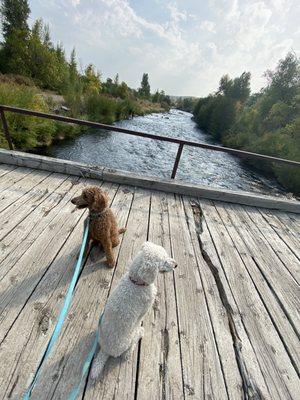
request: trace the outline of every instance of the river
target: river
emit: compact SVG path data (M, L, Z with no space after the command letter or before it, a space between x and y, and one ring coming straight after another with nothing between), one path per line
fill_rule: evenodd
M120 133L97 130L92 130L74 139L56 144L46 149L43 154L59 158L95 165L136 172L142 175L162 177L166 179L170 177L178 146L179 145L137 137ZM287 193L276 181L266 177L242 163L238 158L229 154L203 149L194 148L185 146L183 151L176 178L182 180L211 187L246 191L277 196L283 196ZM118 122L116 125L129 129L137 130L195 141L214 143L211 137L197 128L189 113L177 110L172 110L168 113L162 114L152 114Z

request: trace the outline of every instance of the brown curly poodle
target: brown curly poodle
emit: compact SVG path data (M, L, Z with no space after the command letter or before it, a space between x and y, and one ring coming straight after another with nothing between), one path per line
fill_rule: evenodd
M126 228L118 229L115 217L112 211L108 206L109 198L106 192L95 186L84 188L80 196L73 198L71 201L78 209L89 208L89 219L90 217L87 252L89 251L93 242L95 242L103 246L106 256L106 261L109 267L113 268L115 261L112 248L117 246L120 242L119 238L119 234L126 232Z

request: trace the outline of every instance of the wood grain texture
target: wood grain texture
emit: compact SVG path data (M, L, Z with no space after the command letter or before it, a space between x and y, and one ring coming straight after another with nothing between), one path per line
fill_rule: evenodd
M208 206L203 200L201 204L217 250L222 260L223 267L233 294L238 304L239 312L242 316L242 321L250 341L254 349L261 370L267 385L270 395L266 398L275 399L283 399L296 398L299 390L299 383L297 375L293 365L277 332L260 296L253 282L250 278L249 273L242 260L234 242L242 239L237 235L232 239L226 230L226 226L219 216L213 205ZM217 207L222 207L220 202ZM260 393L260 387L258 389Z
M270 225L266 221L258 210L252 207L245 207L245 209L250 218L252 222L258 230L264 239L268 244L275 254L275 255L281 262L294 279L300 286L300 261L281 238L277 234Z
M0 358L6 361L0 370L1 374L0 386L5 399L8 394L13 398L20 398L22 394L28 386L32 378L34 372L38 366L54 328L58 314L62 306L67 288L72 276L82 237L83 217L86 211L80 210L75 212L76 216L75 226L64 245L57 254L51 263L51 268L48 268L46 272L32 293L27 299L21 313L19 314L10 330L6 334L4 339L0 347ZM63 199L65 204L61 204L63 210L66 205L74 209L69 200L75 194L87 183L85 181L74 186L74 181L71 186L65 187L65 191L69 189L67 196ZM64 219L60 221L64 225ZM18 342L18 348L14 345Z
M77 285L67 319L64 324L63 328L56 345L49 357L44 364L41 373L41 377L37 385L32 394L32 399L48 399L52 398L63 399L67 399L73 389L80 380L81 371L85 360L92 346L99 317L101 307L104 303L107 296L107 291L110 285L110 280L113 270L108 268L104 262L105 258L104 253L99 248L95 248L85 265ZM120 196L114 194L119 190L117 185L106 184L101 186L108 191L110 196L113 200L113 207L116 207L117 217L120 223L126 222L127 215L130 208L130 197L127 197L129 204L127 208L122 207ZM118 253L118 247L114 250ZM125 201L124 196L121 201Z
M216 280L213 272L203 256L203 251L208 251L207 255L213 252L210 238L207 231L203 225L201 211L199 204L196 199L192 199L184 197L184 206L190 234L198 266L199 273L207 305L219 356L222 367L223 374L229 399L240 399L244 396L243 387L243 383L236 357L234 345L234 339L232 335L228 313L234 309L234 305L230 305L230 310L226 303L228 300L227 294L222 293ZM217 263L218 274L221 274L219 263Z
M5 275L2 275L0 283L0 342L2 341L7 332L22 309L28 298L35 289L41 279L51 265L52 262L74 228L82 213L70 213L74 207L68 200L60 210L60 212L43 231L30 247L24 253L13 266L8 262ZM69 201L80 188L78 185L68 193ZM1 267L1 275L4 272Z
M286 219L286 223L284 223L284 214L281 212L270 212L270 210L260 209L259 210L263 217L268 223L270 226L285 243L289 248L295 255L300 262L300 221L293 226L290 218Z
M114 249L117 260L116 270L109 269L103 264L104 254L99 248L94 248L87 259L75 292L71 308L54 351L44 365L32 399L67 399L72 389L78 382L84 361L93 341L100 313L111 290L115 288L135 254L146 239L162 244L179 264L174 274L158 275L158 296L153 308L144 319L145 335L130 360L126 362L116 359L109 360L101 380L94 382L87 377L82 384L79 397L83 400L136 399L149 400L201 399L298 400L300 390L299 381L299 268L300 218L298 214L195 198L158 191L159 183L148 184L151 191L77 176L81 167L77 165L69 174L38 170L38 161L35 157L36 169L0 166L0 288L0 399L20 399L40 362L60 311L78 253L86 210L76 210L69 200L88 184L100 184L109 191L113 208L120 226L128 226L120 245ZM93 170L94 175L101 177L105 172ZM65 168L58 162L58 169Z
M191 396L195 399L226 399L228 398L220 361L214 336L208 309L205 299L203 287L198 271L198 267L193 248L182 201L179 196L172 196L168 198L169 208L170 227L172 250L174 257L178 263L178 270L175 275L176 298L177 297L182 360L184 389L186 397Z
M78 183L78 178L75 180L66 179L68 180L62 182L62 184L51 193L29 216L19 223L17 227L3 238L0 243L0 261L1 265L0 274L0 281L10 268L14 267L13 266L24 253L34 242L47 226L60 211L61 207L71 200L68 194L72 189L72 187Z
M183 398L183 393L182 370L178 329L177 309L176 296L174 288L174 275L170 273L168 274L159 274L156 284L157 286L157 298L154 306L150 313L144 321L143 325L145 330L145 334L141 342L139 365L139 371L137 389L137 398L142 399L150 399L178 400ZM153 192L151 198L151 205L148 238L151 241L164 247L170 255L172 253L170 239L170 233L168 211L168 200L166 195L161 192ZM178 268L175 273L181 273Z
M27 193L5 209L1 214L0 239L1 240L8 234L16 228L20 222L26 218L48 197L50 193L54 192L67 178L67 176L59 174L51 174L39 183Z
M230 269L231 246L230 242L225 245L223 237L224 237L223 224L220 226L220 220L210 213L209 209L210 203L197 200L196 204L200 207L201 213L201 221L198 230L200 233L200 239L203 257L205 256L207 265L215 276L215 281L219 294L219 296L226 311L229 325L232 342L235 352L235 356L242 382L244 398L255 399L255 398L271 399L264 377L261 371L257 357L246 331L243 321L243 315L240 313L238 300L232 291L230 284L235 277L238 285L238 276L228 277L223 264L227 262ZM224 370L225 376L233 372ZM234 388L228 388L229 395ZM218 337L217 329L215 336ZM215 315L212 320L217 318Z
M0 177L0 193L6 189L13 185L17 182L22 179L24 179L24 177L32 172L32 169L28 168L19 168L15 165L11 164L11 170L5 171L7 173L2 174ZM9 164L4 164L5 165L9 166ZM3 164L2 165L1 163L2 167L3 169Z
M100 380L96 381L88 380L87 386L84 395L84 399L89 399L93 400L114 398L115 400L128 399L134 399L136 385L137 363L137 347L130 360L124 362L119 358L110 358L107 363ZM110 289L113 290L116 286L134 257L147 237L148 222L150 199L150 193L146 191L141 191L134 193L134 196L127 224L127 230L124 235L118 258L117 264Z
M0 177L4 176L6 174L11 171L12 171L17 168L16 166L7 164L1 164L0 162Z
M228 205L226 208L227 213L230 213L230 218L239 233L239 237L243 237L246 245L257 267L256 269L263 275L264 279L273 291L288 317L293 324L295 330L299 335L300 319L299 311L300 307L300 287L285 265L274 251L272 247L262 234L255 223L251 220L249 216L241 206L237 205ZM224 208L220 202L218 205L222 208ZM275 241L272 245L275 246Z
M273 323L274 327L278 332L292 362L294 367L299 375L300 355L298 350L299 348L299 338L288 316L285 312L277 298L276 293L274 296L274 289L268 285L267 281L261 278L261 273L257 266L260 261L259 259L253 259L252 252L249 252L246 244L249 240L241 240L234 225L231 220L232 213L228 214L222 207L217 205L217 210L230 236L233 240L243 262L256 288Z
M20 199L30 191L37 185L49 176L51 174L48 172L36 170L32 170L29 174L26 175L21 179L16 182L12 185L1 192L0 213Z

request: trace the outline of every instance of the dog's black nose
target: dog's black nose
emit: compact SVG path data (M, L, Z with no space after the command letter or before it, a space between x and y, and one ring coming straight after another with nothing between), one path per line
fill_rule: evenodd
M75 204L75 203L74 199L71 199L71 203L74 204Z

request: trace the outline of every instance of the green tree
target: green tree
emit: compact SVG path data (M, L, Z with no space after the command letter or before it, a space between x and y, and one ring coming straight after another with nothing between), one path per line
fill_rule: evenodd
M294 97L299 89L300 83L300 69L299 60L293 52L289 52L285 58L280 60L275 70L276 71L266 71L265 75L269 82L268 92L270 92L276 101L279 100L279 101L290 102Z
M234 80L230 79L228 75L224 75L220 80L218 92L217 93L233 99L237 101L245 102L248 98L250 94L250 82L251 74L248 72L243 72L241 76L234 79Z
M16 30L25 32L29 35L28 19L30 14L30 10L29 5L27 0L2 0L1 8L0 9L2 16L2 31L5 41L15 34Z
M43 25L43 20L39 19L34 22L29 40L28 50L29 56L28 64L31 76L36 82L40 86L44 88L56 90L59 92L64 92L68 78L68 70L62 47L58 47L54 49L51 39L48 27Z
M84 91L88 93L93 92L99 93L101 89L101 77L99 72L95 70L95 67L91 64L90 64L85 68L85 73L83 77L84 87Z
M230 79L228 74L222 76L220 80L218 92L216 93L222 94L226 96L230 95L230 93L232 89L233 83L231 79Z
M139 93L142 98L149 99L150 97L150 89L149 78L147 73L144 73L142 77L141 86L139 89Z
M73 48L71 54L69 66L69 71L70 83L73 84L75 83L78 78L77 64L76 57L76 53L75 48Z
M152 102L154 103L158 103L160 99L160 94L158 90L155 90L157 91L153 94L152 98Z
M118 95L121 99L125 99L131 97L131 93L130 89L127 84L124 81L119 85L118 90Z
M114 85L117 87L119 84L119 74L117 73L114 79Z
M2 0L0 11L2 15L2 30L4 41L2 53L3 60L2 63L2 71L18 74L29 75L29 71L27 66L28 56L28 40L30 32L27 21L30 13L29 5L27 0Z
M243 72L241 76L234 79L233 82L231 89L229 92L229 97L237 101L244 102L249 98L250 92L250 80L251 76L250 72Z

